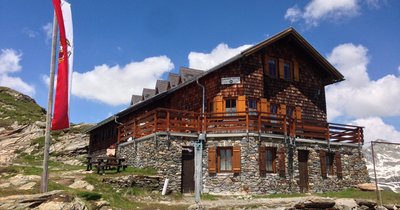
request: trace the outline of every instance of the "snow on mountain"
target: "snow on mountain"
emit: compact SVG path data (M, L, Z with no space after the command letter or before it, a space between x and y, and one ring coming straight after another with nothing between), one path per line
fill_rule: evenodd
M390 142L383 140L378 140L374 143L375 165L376 173L378 180L379 185L384 188L388 188L396 192L400 192L400 144L398 145L394 144L390 144ZM374 175L371 145L369 145L363 148L363 152L366 159L367 166L369 173L370 178L371 176L371 181L374 181Z

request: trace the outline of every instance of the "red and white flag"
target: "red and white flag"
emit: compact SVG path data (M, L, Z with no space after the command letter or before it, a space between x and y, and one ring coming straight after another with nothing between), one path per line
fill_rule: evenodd
M58 130L62 129L69 128L69 96L71 85L73 57L73 33L72 24L71 7L69 3L63 0L52 0L59 28L60 40L60 48L58 60L58 68L55 98L54 111L51 130Z

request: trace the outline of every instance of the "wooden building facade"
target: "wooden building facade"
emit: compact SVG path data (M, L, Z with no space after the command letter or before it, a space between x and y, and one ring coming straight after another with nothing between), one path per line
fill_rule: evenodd
M344 77L325 59L297 32L292 27L242 52L238 55L205 72L187 68L181 68L180 75L171 74L168 81L158 81L154 91L143 91L143 96L132 96L132 102L130 107L101 122L90 130L90 155L101 155L110 144L119 144L118 153L127 157L130 164L136 167L153 167L158 169L160 175L170 178L172 188L177 191L188 192L192 191L193 145L200 133L206 133L203 154L203 192L216 193L263 193L320 191L341 189L351 183L365 182L368 178L365 165L359 151L363 142L363 131L362 127L327 122L325 93L325 86L342 81ZM324 188L325 183L333 187ZM355 166L359 169L351 171Z

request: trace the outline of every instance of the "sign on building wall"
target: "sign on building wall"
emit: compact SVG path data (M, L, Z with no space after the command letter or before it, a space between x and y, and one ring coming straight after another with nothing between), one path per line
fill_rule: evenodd
M227 77L225 78L221 78L221 84L223 85L236 84L240 84L240 77Z

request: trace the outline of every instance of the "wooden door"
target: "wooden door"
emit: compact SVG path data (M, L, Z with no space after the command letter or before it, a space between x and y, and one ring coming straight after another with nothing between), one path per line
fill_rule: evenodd
M299 170L299 181L298 181L300 189L300 193L304 193L308 192L309 185L308 176L308 163L307 165L308 159L308 151L306 150L298 150L298 154Z
M182 185L182 193L190 193L194 192L194 148L192 147L184 147L182 150L182 174L181 172L182 179L181 177Z

